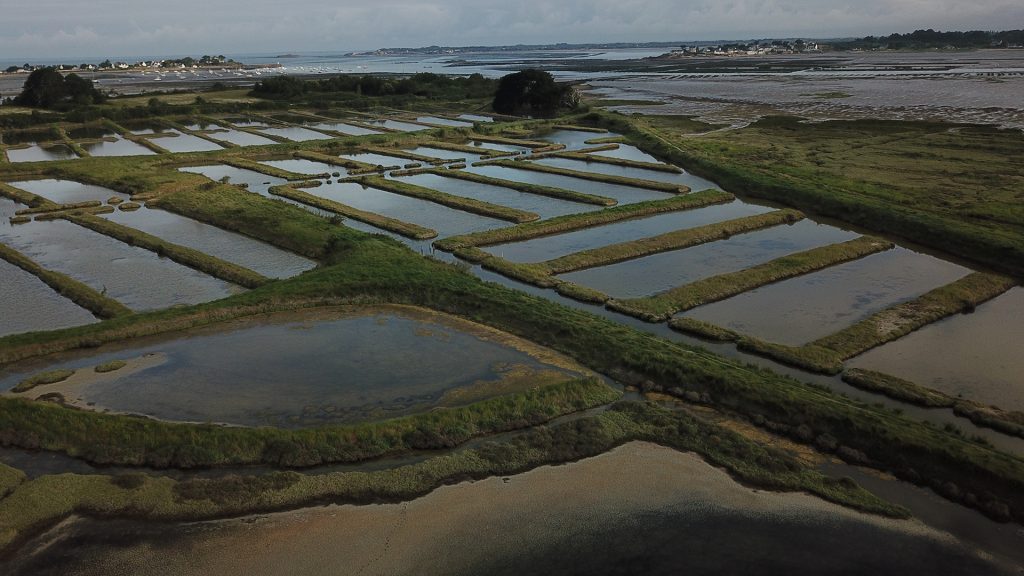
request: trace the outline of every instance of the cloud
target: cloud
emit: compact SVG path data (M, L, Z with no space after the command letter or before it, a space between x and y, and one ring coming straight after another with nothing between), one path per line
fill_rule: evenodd
M1017 0L865 0L858 2L837 0L565 0L558 2L535 0L441 0L311 1L298 4L266 0L215 2L188 0L169 2L102 0L84 3L61 0L36 0L5 7L0 27L0 54L17 58L66 56L74 54L96 56L169 54L271 52L286 50L351 50L401 46L577 42L740 39L777 36L836 37L911 31L918 28L953 29L1003 29L1008 22L1024 22L1024 5Z

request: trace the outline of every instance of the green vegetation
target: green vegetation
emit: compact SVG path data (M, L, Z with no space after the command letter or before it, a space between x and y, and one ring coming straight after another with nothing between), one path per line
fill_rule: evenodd
M57 383L69 379L76 371L72 369L58 369L40 373L19 382L12 390L12 392L19 393L26 392L34 388L39 386Z
M365 503L409 500L455 481L513 474L541 466L594 456L631 440L653 441L683 451L696 451L744 484L773 490L806 491L824 499L863 511L898 518L908 517L906 510L886 503L849 480L835 480L804 466L779 450L761 447L739 435L681 413L672 412L650 404L618 403L600 415L583 418L548 428L540 427L506 441L432 458L420 463L374 472L336 472L314 476L281 471L257 476L232 476L183 480L135 475L130 478L90 475L52 475L25 482L19 476L11 482L15 492L0 502L0 549L5 549L75 513L109 518L128 516L156 521L197 520L298 508L316 503Z
M1024 44L1024 30L990 31L940 31L919 29L911 33L902 34L894 33L888 36L869 36L862 38L831 43L834 50L850 50L854 49L871 50L883 49L896 50L905 50L983 48L1018 46Z
M294 157L320 162L334 166L338 166L353 170L368 172L378 172L389 167L384 167L348 159L333 155L312 151L302 150L294 153ZM397 166L392 168L398 168Z
M474 146L463 144L459 144L438 140L433 140L424 143L430 147L476 155L480 155L483 158L488 158L512 156L517 153L507 151L497 150L480 146Z
M519 223L538 220L539 216L535 213L520 210L461 196L454 195L396 180L375 176L370 176L357 180L360 184L401 195L428 201L445 206L488 217Z
M478 74L461 77L424 73L420 73L404 78L392 78L373 76L340 75L320 80L304 80L290 76L282 76L263 79L254 86L252 95L267 98L292 101L301 100L321 105L330 101L346 103L355 100L362 100L366 104L387 104L397 106L406 105L411 99L439 100L484 99L494 96L497 83Z
M64 274L46 269L19 252L0 242L0 257L34 275L63 296L67 298L101 318L112 318L132 313L127 307L80 282Z
M842 373L842 380L860 389L879 393L904 402L929 408L952 408L957 415L967 418L977 425L991 428L1004 433L1024 438L1024 412L1005 411L993 406L988 406L966 399L949 395L888 374L863 369L848 369Z
M675 313L728 298L767 284L817 271L841 263L858 259L868 255L893 248L893 243L876 238L864 236L850 241L816 248L778 258L769 262L735 272L704 278L659 294L643 298L610 301L609 308L649 321L656 322L667 320Z
M832 350L842 361L854 357L872 348L897 339L928 324L954 314L973 311L977 306L1003 293L1013 287L1017 283L1009 278L992 274L975 272L947 285L934 289L915 299L889 307L839 332L815 341L812 345Z
M790 117L767 117L745 128L684 137L689 131L663 123L662 117L631 117L595 111L586 117L601 126L632 136L645 151L740 193L784 203L808 212L833 217L879 232L902 237L986 264L996 270L1018 276L1024 275L1024 214L1018 193L1024 183L1024 165L1015 160L1024 154L1024 135L1019 131L949 123L864 120L809 123Z
M676 194L682 194L691 190L683 185L658 181L638 179L583 171L579 171L533 163L525 161L516 161L505 159L498 159L479 163L476 165L494 165L572 177L587 180L648 189Z
M442 159L423 155L412 152L397 147L385 147L363 146L362 151L379 154L393 156L427 164L437 165L450 163L454 160ZM459 159L463 161L466 159Z
M269 281L266 277L241 266L184 246L178 245L138 230L101 218L84 214L78 215L70 214L64 217L74 223L119 240L129 245L144 248L184 265L206 273L217 278L248 288L255 288ZM122 204L121 209L127 204Z
M700 192L672 197L667 199L642 202L608 208L598 211L566 215L511 227L451 237L435 242L435 247L447 251L454 251L461 248L495 245L526 240L543 236L554 235L646 216L675 211L694 209L732 201L736 198L731 194L715 190L706 190Z
M0 463L0 501L13 491L27 479L26 475L20 470L11 467L1 462ZM4 537L4 531L0 528L0 548L2 548L2 541Z
M104 95L94 87L92 81L84 79L76 74L69 74L65 77L54 67L45 67L33 71L26 80L22 92L13 100L15 105L37 108L66 108L70 106L76 106L102 103L106 99Z
M344 216L411 238L421 240L433 238L438 235L436 231L421 226L365 211L328 199L306 193L287 186L276 186L269 189L271 194L279 196Z
M757 215L735 219L694 228L679 230L647 238L615 244L574 253L541 263L537 265L548 270L550 274L561 274L582 269L602 266L672 250L676 250L730 237L737 234L783 224L788 224L801 220L804 215L797 211L786 209Z
M603 128L597 128L592 126L588 126L565 124L554 124L551 129L557 130L580 131L601 134L605 134L609 131Z
M100 364L94 367L94 371L97 373L107 373L119 370L127 365L127 362L122 360L115 360Z
M533 388L520 393L500 396L458 407L440 408L406 417L351 425L327 426L311 429L248 428L202 424L183 424L91 412L9 397L2 400L4 420L0 427L5 443L24 446L30 443L44 449L62 452L94 463L183 468L228 465L261 464L286 467L302 467L329 463L352 462L415 450L434 449L457 446L471 438L536 425L565 414L612 402L622 394L594 378L582 378Z
M467 181L507 188L527 193L565 200L602 206L613 206L618 202L614 199L602 196L594 195L553 187L538 185L491 177L461 170L449 169L434 169L427 172L441 176L455 178Z
M665 163L649 162L626 159L589 153L585 153L582 151L560 151L549 154L550 156L586 162L593 162L620 166L634 168L672 173L683 173L680 168Z

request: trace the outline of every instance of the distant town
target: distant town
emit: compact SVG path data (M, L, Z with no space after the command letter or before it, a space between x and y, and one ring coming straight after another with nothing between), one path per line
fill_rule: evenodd
M222 55L215 56L205 55L199 58L188 57L177 59L142 61L131 63L117 61L105 60L97 64L88 63L51 65L35 65L27 63L8 67L2 72L7 74L28 73L40 68L53 67L60 71L71 72L88 71L93 72L102 71L170 69L180 70L184 69L217 68L240 68L244 65Z

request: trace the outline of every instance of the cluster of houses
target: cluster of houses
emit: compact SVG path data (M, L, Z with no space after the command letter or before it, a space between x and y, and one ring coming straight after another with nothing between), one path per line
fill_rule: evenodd
M749 43L735 43L715 45L703 45L683 46L671 53L675 56L725 56L748 55L791 54L813 52L820 52L823 48L815 42L805 42L799 39L794 41L782 41L778 40L766 41L756 41Z
M84 63L80 64L38 65L25 64L18 66L11 66L0 72L10 74L31 72L37 69L53 66L61 71L74 72L87 71L157 69L192 69L215 66L236 66L236 62L223 56L211 56L205 55L197 59L189 57L178 59L139 61L131 64L126 62L106 60L98 64L92 64Z

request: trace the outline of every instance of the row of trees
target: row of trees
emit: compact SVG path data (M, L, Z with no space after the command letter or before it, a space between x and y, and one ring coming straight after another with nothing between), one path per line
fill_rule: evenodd
M834 47L838 49L860 48L865 49L883 48L894 49L923 49L953 47L958 48L976 48L1018 46L1024 45L1024 30L1011 30L995 32L983 31L955 31L945 32L928 29L905 34L892 34L888 36L870 36L850 41L835 43Z
M476 73L467 77L456 77L427 73L420 73L406 78L395 78L365 75L361 76L342 75L324 79L305 80L292 76L281 76L264 79L255 85L252 92L255 96L280 99L293 99L331 93L349 93L371 97L399 95L411 95L438 98L486 98L494 93L496 82Z

